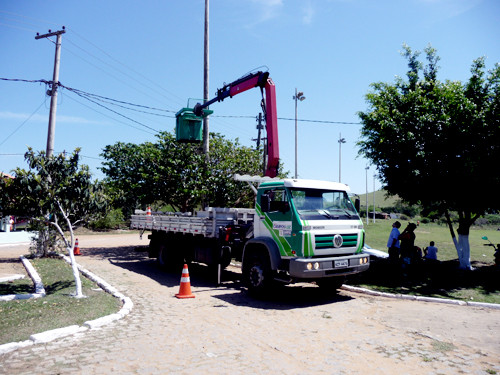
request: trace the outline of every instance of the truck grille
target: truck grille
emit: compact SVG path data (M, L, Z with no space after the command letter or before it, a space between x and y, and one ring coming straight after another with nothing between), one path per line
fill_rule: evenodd
M330 235L316 235L315 237L316 249L321 249L334 248L333 243L334 235L328 234ZM341 248L350 247L356 247L357 243L358 235L356 234L341 234L343 241Z

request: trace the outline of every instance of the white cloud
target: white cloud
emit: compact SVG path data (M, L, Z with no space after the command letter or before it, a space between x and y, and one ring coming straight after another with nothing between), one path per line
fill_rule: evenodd
M424 4L432 6L430 10L435 12L439 14L445 18L452 18L460 15L467 12L481 3L484 0L418 0Z
M307 25L312 23L313 18L316 12L311 3L310 2L306 2L308 3L302 8L303 12L303 14L302 19L303 23Z
M260 23L277 17L279 12L283 6L283 0L251 0L258 8L259 6L260 16L256 23Z

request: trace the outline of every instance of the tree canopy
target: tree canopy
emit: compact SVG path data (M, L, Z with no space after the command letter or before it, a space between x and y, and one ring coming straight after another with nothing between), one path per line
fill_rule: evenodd
M414 52L405 44L403 54L408 60L407 80L397 77L393 84L381 82L371 84L372 90L366 96L369 110L358 113L363 125L361 132L360 153L369 159L375 165L388 192L399 196L408 203L419 204L427 211L438 211L447 215L449 211L457 211L459 216L458 234L468 236L470 227L479 216L490 210L500 210L500 200L497 194L488 194L500 190L500 176L496 165L500 159L500 64L496 64L491 71L485 73L485 58L477 58L471 66L471 78L465 83L449 80L442 82L437 80L439 58L436 54L436 50L429 46L424 50L427 62L425 66L419 59L419 52Z
M262 149L256 150L240 145L238 140L231 141L219 134L211 133L209 159L199 149L198 145L177 142L174 135L168 132L158 134L156 143L147 142L142 144L118 143L106 146L101 154L104 159L102 170L106 176L106 181L116 193L116 204L126 208L130 212L138 206L152 205L155 201L172 206L174 210L184 212L191 211L202 206L253 206L254 199L252 191L243 183L235 181L232 176L236 173L243 174L262 174Z
M0 181L1 192L0 197L0 205L5 213L18 216L31 218L30 228L38 231L38 243L42 246L38 249L39 255L47 255L47 242L50 237L50 228L54 229L63 241L72 261L73 271L76 283L76 296L82 298L81 285L73 254L75 240L73 230L77 225L86 222L90 217L98 215L105 209L105 201L98 183L92 182L88 166L84 165L79 166L79 148L69 158L63 153L56 156L47 157L43 151L37 154L30 147L24 156L29 166L27 170L17 168L14 172L16 178ZM66 238L65 232L69 232L71 238Z

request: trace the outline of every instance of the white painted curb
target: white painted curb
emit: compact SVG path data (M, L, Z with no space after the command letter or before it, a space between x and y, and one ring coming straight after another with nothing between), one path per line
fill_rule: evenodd
M41 333L30 335L30 339L34 344L45 343L52 341L56 339L71 335L80 332L87 330L87 327L81 327L77 325L70 326L47 331Z
M3 282L7 282L16 280L25 278L25 275L17 274L16 274L9 276L0 278L0 283Z
M31 335L29 340L4 344L0 346L0 355L25 347L35 344L46 343L64 337L72 335L92 329L96 329L115 321L121 319L130 313L133 307L133 303L131 299L118 292L116 289L99 277L77 264L79 271L87 277L98 284L104 290L122 301L123 305L119 312L90 321L84 322L82 326L74 325ZM45 296L45 292L41 280L33 266L24 257L20 257L23 262L34 282L36 291L41 293L30 295L14 295L17 296L32 296L35 298ZM61 254L60 255L65 261L71 264L70 258ZM33 273L36 277L31 276ZM21 297L24 298L31 298L29 297Z
M45 296L46 294L42 281L37 272L30 262L23 256L19 257L33 282L35 286L35 293L29 294L20 294L6 295L0 296L0 301L6 301L26 299L35 298L40 298ZM15 275L20 276L15 279L24 278L24 275Z

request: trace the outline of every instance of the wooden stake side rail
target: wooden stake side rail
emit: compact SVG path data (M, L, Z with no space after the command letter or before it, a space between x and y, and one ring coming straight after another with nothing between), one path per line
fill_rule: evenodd
M196 235L201 235L205 237L213 237L217 238L219 234L219 228L231 225L247 223L254 221L255 209L239 208L213 208L211 207L204 211L197 211L195 217L190 214L176 213L152 212L151 215L147 215L146 211L136 210L134 215L131 218L131 229L164 231Z

